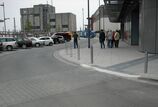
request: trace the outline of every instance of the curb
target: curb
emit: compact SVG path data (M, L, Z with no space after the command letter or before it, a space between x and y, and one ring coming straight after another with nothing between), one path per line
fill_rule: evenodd
M146 80L158 81L158 76L157 76L153 74L137 74L133 75L135 74L131 74L121 73L116 71L105 69L101 69L103 68L96 67L92 65L85 64L79 63L75 63L75 65L78 65L85 68L94 70L100 72L107 73L107 74L116 76L126 78L131 78ZM58 59L62 59L63 62L66 62L74 64L74 62L69 60L68 60L61 55L61 53L62 52L58 52L62 50L60 50L57 52L60 53L60 54L57 54L61 57ZM64 60L66 61L63 61Z
M137 79L149 80L153 81L157 81L158 83L158 76L153 74L141 74L141 76Z
M140 78L140 75L132 75L118 72L105 69L103 69L89 65L84 64L80 64L80 66L81 66L88 69L92 69L99 72L107 73L108 74L117 76L127 78Z

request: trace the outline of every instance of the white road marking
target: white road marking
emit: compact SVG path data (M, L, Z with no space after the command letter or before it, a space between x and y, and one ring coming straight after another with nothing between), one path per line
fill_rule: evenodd
M79 65L85 68L96 70L96 71L105 73L117 76L121 77L132 78L138 78L141 76L139 75L132 75L118 72L107 70L95 67L89 65L83 64L81 64Z

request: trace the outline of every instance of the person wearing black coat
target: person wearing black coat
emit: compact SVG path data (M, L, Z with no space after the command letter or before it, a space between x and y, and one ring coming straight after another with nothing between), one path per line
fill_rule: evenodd
M101 30L99 36L99 40L101 48L105 48L105 43L104 45L105 38L105 34L103 30Z
M78 35L75 31L73 35L74 41L74 48L78 48Z

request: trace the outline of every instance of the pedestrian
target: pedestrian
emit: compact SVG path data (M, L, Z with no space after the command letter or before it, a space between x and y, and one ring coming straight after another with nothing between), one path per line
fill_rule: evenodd
M78 49L78 35L75 31L73 35L74 41L74 48L76 48L77 47Z
M115 31L112 31L112 36L111 47L113 48L115 44L115 38L114 40Z
M115 47L118 48L120 35L118 31L116 30L114 37L115 41Z
M112 31L110 30L107 35L108 42L107 46L108 44L108 48L112 48Z
M105 43L104 45L105 38L105 34L103 30L101 30L99 36L99 40L101 48L105 48Z

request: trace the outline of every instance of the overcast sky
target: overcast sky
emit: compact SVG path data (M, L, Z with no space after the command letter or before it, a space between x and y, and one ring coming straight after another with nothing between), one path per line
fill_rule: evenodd
M0 4L2 4L4 1L5 7L5 12L6 18L10 18L10 19L6 21L7 25L7 31L8 29L12 31L13 29L13 19L15 16L16 22L16 26L18 30L21 29L20 26L20 8L24 8L33 7L33 5L42 4L47 4L47 1L48 1L48 4L54 3L53 4L54 7L55 5L56 13L61 13L70 12L75 14L77 18L77 29L79 30L83 25L83 21L82 8L84 9L84 13L85 23L87 23L87 21L86 19L88 15L87 14L87 0L52 0L52 3L51 0L5 0L0 0ZM97 9L99 4L99 0L89 0L90 2L90 15L92 15ZM4 18L3 17L3 9L0 5L0 19ZM0 31L2 31L4 27L4 24L2 23L0 23ZM100 4L103 4L103 0L100 0Z

